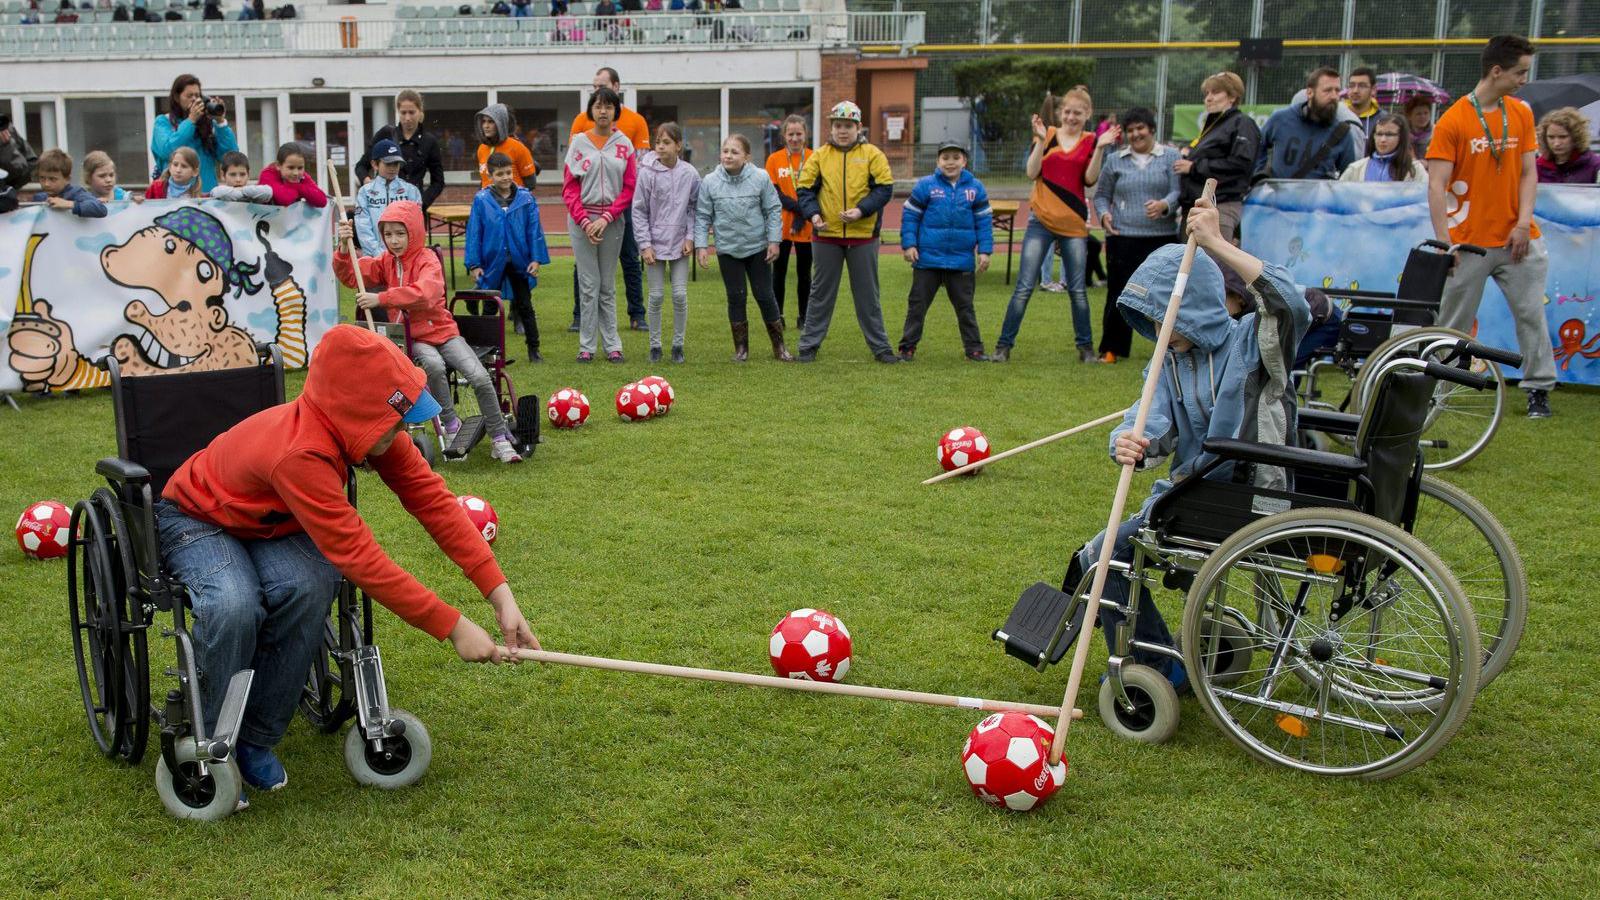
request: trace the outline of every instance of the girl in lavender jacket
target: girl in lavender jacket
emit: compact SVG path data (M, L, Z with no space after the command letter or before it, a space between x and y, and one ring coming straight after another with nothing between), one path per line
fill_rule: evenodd
M687 287L693 247L692 232L700 183L699 175L691 165L680 160L683 144L682 129L674 122L666 122L657 128L652 152L647 152L640 158L636 188L632 203L634 233L648 274L648 317L651 362L660 360L664 283L669 272L672 289L674 322L672 361L683 363L687 310Z

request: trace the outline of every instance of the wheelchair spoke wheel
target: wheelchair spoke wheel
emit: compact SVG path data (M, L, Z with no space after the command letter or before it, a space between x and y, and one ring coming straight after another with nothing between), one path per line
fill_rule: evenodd
M376 747L363 736L359 721L346 734L345 757L347 768L358 783L389 789L407 786L414 783L424 775L431 763L431 739L427 730L417 717L401 709L391 708L390 715L406 725L402 734L381 739Z
M156 765L156 789L167 811L176 818L203 821L217 821L235 812L242 789L242 779L235 759L231 757L224 762L208 762L202 766L198 759L195 741L191 736L179 739L175 747L175 754L178 764L176 773L169 768L164 754Z
M1455 486L1426 475L1422 479L1414 525L1410 531L1446 563L1462 587L1476 620L1483 657L1479 686L1480 691L1505 668L1519 643L1526 623L1529 583L1518 551L1507 532L1479 501Z
M148 657L146 631L148 620L146 610L136 604L128 589L139 577L133 546L134 539L127 526L120 502L109 489L99 488L92 496L110 538L108 555L115 593L103 599L109 609L120 660L118 701L117 754L130 764L139 764L147 746L150 714Z
M300 709L305 719L319 731L326 734L336 731L354 712L352 701L344 695L345 684L340 662L334 655L340 650L337 626L332 618L325 623L323 638L323 651L315 656L300 698Z
M1505 379L1498 366L1491 362L1474 361L1474 370L1491 377L1492 388L1484 391L1444 382L1438 384L1432 397L1421 442L1425 469L1432 470L1455 468L1480 453L1494 435L1502 418L1506 390ZM1365 406L1373 380L1383 363L1399 358L1420 356L1426 345L1442 338L1470 339L1464 333L1442 327L1428 327L1409 331L1390 339L1378 348L1362 367L1356 386L1357 411Z
M114 612L102 598L116 589L106 581L110 567L103 528L90 501L81 501L75 506L70 527L71 539L67 561L69 619L72 630L74 655L81 697L91 737L103 755L115 758L120 743L116 731L123 665L119 655Z
M1233 740L1257 758L1318 774L1386 779L1420 764L1438 752L1464 721L1476 691L1479 673L1477 633L1461 589L1444 563L1416 538L1385 522L1350 510L1306 509L1269 516L1239 531L1215 551L1200 571L1185 603L1184 634L1201 636L1184 644L1185 660L1202 707ZM1244 632L1226 642L1204 639L1226 621Z

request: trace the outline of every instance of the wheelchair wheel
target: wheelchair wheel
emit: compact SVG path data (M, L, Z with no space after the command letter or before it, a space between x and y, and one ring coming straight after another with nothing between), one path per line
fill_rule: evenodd
M437 468L439 461L440 453L439 440L432 427L428 425L410 427L408 431L414 444L430 467Z
M1441 382L1435 389L1421 442L1425 470L1441 470L1459 466L1482 451L1493 436L1501 420L1506 392L1505 379L1498 366L1491 362L1475 360L1473 369L1489 375L1494 384L1493 391L1479 391L1460 385ZM1419 356L1429 343L1444 338L1470 339L1468 335L1449 328L1430 326L1405 332L1390 339L1378 347L1362 366L1355 385L1354 401L1357 412L1365 407L1372 383L1383 363L1398 358Z
M323 651L315 656L300 701L300 709L304 718L321 733L332 734L354 714L353 700L345 695L343 674L339 662L333 655L340 649L337 627L330 618L325 624L323 639Z
M142 610L134 610L127 595L128 578L137 577L128 541L118 539L124 534L122 517L110 492L102 489L89 499L75 505L70 528L72 536L67 562L69 614L80 694L92 738L103 755L135 764L141 761L148 738L148 662ZM109 507L100 494L112 499Z
M164 754L158 761L155 775L157 791L167 811L176 818L205 821L218 821L235 812L242 787L242 779L235 759L231 756L224 762L208 762L202 774L194 738L184 737L176 741L175 752L178 763L178 773L170 772Z
M1418 539L1377 518L1349 510L1303 509L1266 517L1240 530L1217 548L1200 570L1185 606L1183 633L1201 635L1220 617L1248 624L1250 668L1230 670L1231 685L1214 676L1221 662L1208 656L1217 645L1198 640L1185 642L1185 659L1199 703L1231 739L1256 758L1312 773L1380 779L1406 772L1435 755L1464 722L1476 692L1480 669L1477 633L1464 594L1445 564Z
M1248 623L1231 621L1226 610L1223 616L1207 616L1196 639L1201 643L1200 656L1213 667L1207 674L1215 683L1225 686L1236 685L1253 666L1253 656L1256 645L1248 629ZM1189 641L1186 633L1180 641Z
M1505 668L1519 643L1526 623L1529 583L1518 550L1509 535L1488 509L1467 492L1430 476L1423 476L1416 517L1411 532L1447 564L1462 587L1476 619L1484 661L1478 687L1480 691Z
M426 728L417 717L401 709L391 707L390 716L404 723L405 729L401 735L382 739L380 749L375 749L364 737L358 723L347 732L344 751L347 768L358 783L388 789L404 787L414 783L423 776L431 763L431 739Z
M1124 690L1133 706L1132 711L1123 707L1112 679L1108 678L1099 686L1098 709L1102 721L1112 733L1126 740L1155 744L1163 743L1170 739L1177 729L1180 715L1179 701L1173 686L1165 675L1148 666L1131 663L1122 666L1122 679Z

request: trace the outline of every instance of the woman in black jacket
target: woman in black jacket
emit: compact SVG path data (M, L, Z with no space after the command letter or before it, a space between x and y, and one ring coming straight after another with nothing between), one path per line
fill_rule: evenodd
M425 211L444 190L445 176L438 139L423 128L424 110L422 97L416 90L404 89L396 95L395 106L398 124L377 129L368 145L368 150L356 164L356 175L364 183L372 177L372 163L369 157L371 147L381 140L392 140L399 145L404 160L401 165L400 177L418 188L422 195L422 205Z
M1242 78L1232 72L1221 72L1205 79L1202 84L1206 115L1200 135L1180 150L1180 157L1173 165L1180 178L1179 209L1184 218L1200 196L1207 178L1217 178L1216 204L1219 214L1221 231L1226 239L1236 244L1243 199L1250 189L1250 180L1260 142L1260 130L1251 117L1236 108L1244 93Z

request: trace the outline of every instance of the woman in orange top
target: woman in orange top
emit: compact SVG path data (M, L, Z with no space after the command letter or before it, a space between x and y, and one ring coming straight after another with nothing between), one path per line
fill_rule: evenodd
M1074 331L1080 363L1096 360L1085 283L1089 213L1085 197L1087 187L1094 184L1099 171L1098 159L1118 135L1117 129L1109 129L1097 139L1085 129L1092 113L1092 101L1087 91L1078 86L1061 97L1056 107L1058 127L1048 128L1038 115L1032 116L1033 148L1026 162L1026 172L1035 181L1029 198L1030 216L1024 236L1016 286L1008 304L993 360L1007 362L1029 301L1037 285L1044 254L1053 243L1058 249L1071 302Z
M812 227L800 210L794 181L813 152L808 146L808 128L806 118L790 114L783 123L784 148L771 154L766 161L765 168L770 179L777 188L782 209L782 239L778 256L773 267L773 291L780 316L783 311L788 260L792 251L796 260L797 286L797 323L804 323L809 299L812 257L811 249Z

